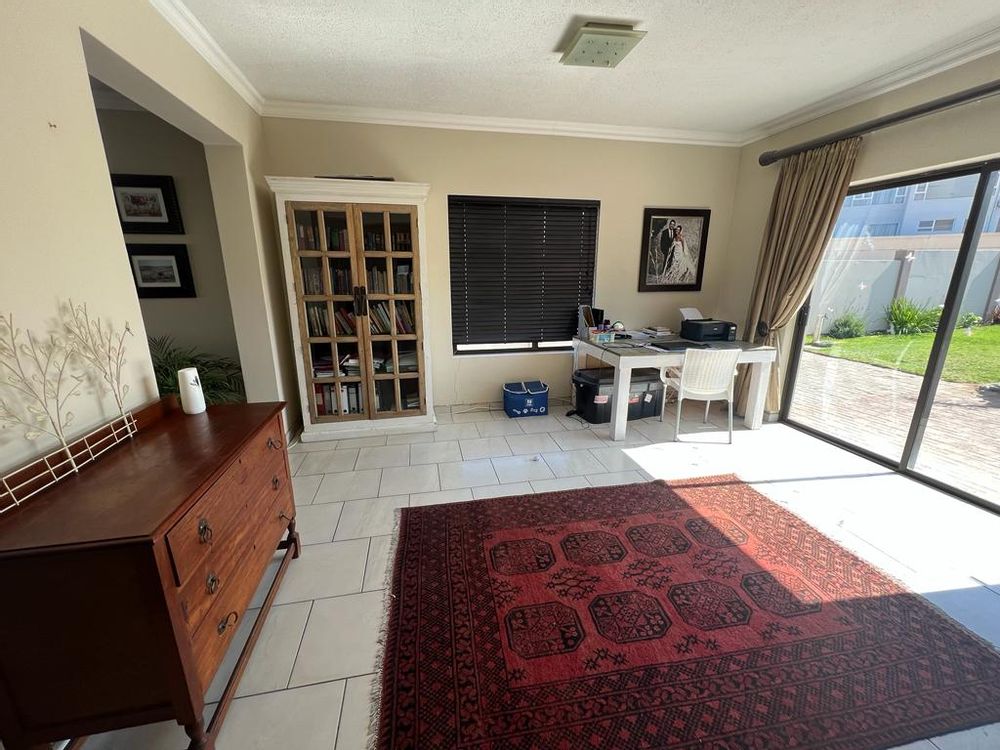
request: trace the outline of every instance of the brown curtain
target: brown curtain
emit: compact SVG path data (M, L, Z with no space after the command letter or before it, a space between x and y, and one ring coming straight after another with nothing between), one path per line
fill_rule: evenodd
M826 245L832 233L837 215L846 195L855 162L861 146L861 138L857 137L788 157L782 163L763 239L747 324L745 329L747 341L778 347L781 331L791 322L810 292ZM782 381L777 364L771 368L766 407L767 412L777 412L780 406ZM741 414L745 411L749 387L748 373L743 372L738 387L737 407Z

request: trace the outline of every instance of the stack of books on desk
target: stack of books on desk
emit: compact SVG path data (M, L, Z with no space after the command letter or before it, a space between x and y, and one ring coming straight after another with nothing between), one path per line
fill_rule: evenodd
M648 326L641 329L641 332L651 336L665 336L670 335L674 332L670 328L661 326Z

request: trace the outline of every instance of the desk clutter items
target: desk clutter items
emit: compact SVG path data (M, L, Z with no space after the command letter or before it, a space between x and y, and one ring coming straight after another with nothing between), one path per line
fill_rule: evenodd
M548 413L548 398L549 386L541 381L506 382L503 387L503 401L505 413L512 418L544 415Z
M614 368L577 369L572 378L575 398L574 412L591 424L602 424L610 422L612 414L612 399L614 376ZM628 406L628 420L659 416L662 402L662 384L659 377L659 371L654 368L640 368L632 370Z
M639 330L640 333L653 337L660 337L672 335L673 331L669 327L661 326L647 326Z
M197 368L189 366L178 371L177 380L182 408L186 414L193 415L205 412L206 408L206 403Z

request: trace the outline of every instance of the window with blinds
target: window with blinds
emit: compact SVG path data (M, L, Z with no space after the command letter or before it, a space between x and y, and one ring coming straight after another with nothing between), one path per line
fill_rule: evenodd
M455 353L534 350L568 347L576 331L578 305L592 303L599 207L599 201L561 200L472 196L449 196L449 226L453 341Z

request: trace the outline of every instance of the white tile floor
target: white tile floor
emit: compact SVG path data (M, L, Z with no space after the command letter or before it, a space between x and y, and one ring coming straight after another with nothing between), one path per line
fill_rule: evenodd
M283 747L299 750L364 750L386 567L397 508L590 486L733 472L846 546L922 594L978 634L1000 645L1000 556L996 555L1000 519L783 425L767 425L756 433L738 429L732 446L725 444L724 414L713 412L711 424L702 425L697 404L682 423L682 443L673 443L673 420L631 422L625 444L609 442L606 431L558 415L509 421L500 411L444 414L436 431L295 445L291 454L303 554L289 569L219 739L218 750L260 750ZM166 723L93 737L87 750L183 750L187 743L180 727ZM1000 748L1000 724L907 744L908 750L983 750ZM220 672L226 674L249 627L244 628ZM223 685L215 684L206 698L217 701Z

